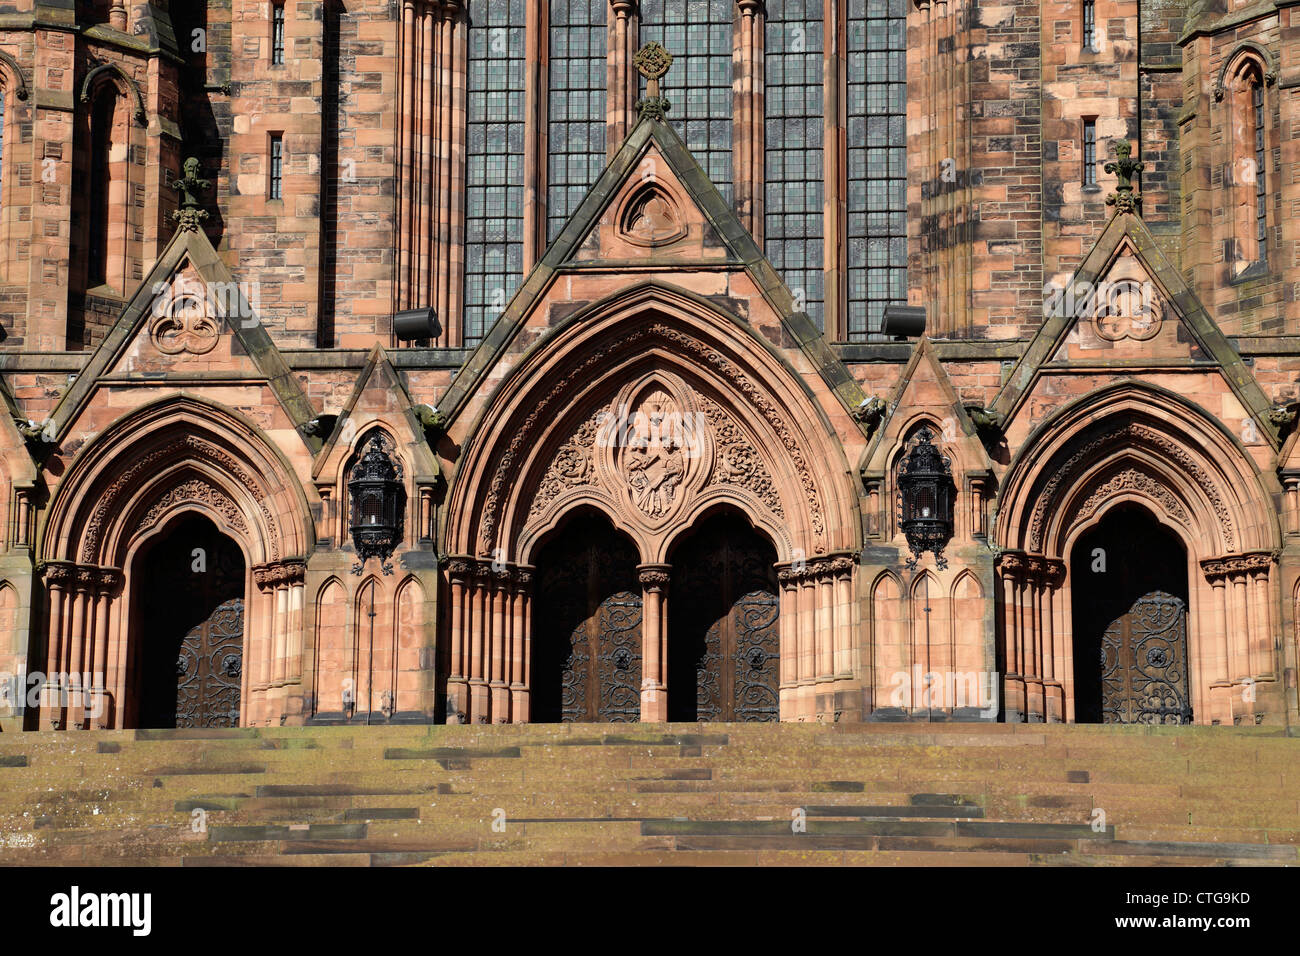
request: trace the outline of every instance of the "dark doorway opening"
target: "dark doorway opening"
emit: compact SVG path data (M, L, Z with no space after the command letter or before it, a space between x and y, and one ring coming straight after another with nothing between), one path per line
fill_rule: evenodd
M617 721L635 722L640 720L640 693L642 678L642 605L637 573L638 556L635 546L600 516L584 513L571 518L542 548L536 559L532 665L530 688L530 720L536 722Z
M134 713L127 713L128 725L142 728L231 727L239 725L243 669L245 564L241 549L206 518L192 513L177 518L136 556L132 575L134 599L132 653L128 687L133 687Z
M1177 537L1158 523L1144 507L1126 503L1108 512L1097 525L1082 535L1072 549L1070 562L1073 614L1073 647L1076 723L1182 724L1191 722L1187 644L1188 579L1186 551Z
M668 709L670 721L775 721L779 719L779 593L774 567L776 556L773 547L742 518L724 512L702 521L674 551L669 599Z

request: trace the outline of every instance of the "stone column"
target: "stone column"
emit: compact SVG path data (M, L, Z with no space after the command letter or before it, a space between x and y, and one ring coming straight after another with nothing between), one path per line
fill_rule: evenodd
M780 651L779 716L783 721L796 718L797 703L799 627L798 614L798 588L799 572L787 567L777 570L781 590L778 622Z
M491 563L481 561L476 568L470 599L472 619L469 682L469 704L468 715L470 723L481 724L488 722L489 700L489 690L487 678L487 654L491 628L489 595L491 579Z
M1004 707L1007 722L1021 722L1026 713L1026 691L1022 658L1023 618L1020 596L1023 585L1023 576L1027 570L1026 555L1018 552L1004 552L998 559L997 569L1001 581L1003 595L1001 619L1006 671L1004 678Z
M513 650L510 675L511 716L512 722L528 722L530 713L529 665L531 654L531 604L533 568L520 566L515 572L515 581L512 630Z
M612 158L626 137L633 121L637 96L638 75L632 67L632 58L637 48L638 10L636 0L610 0L610 8L614 16L607 29L607 88L609 92L607 108L607 158Z
M447 636L449 651L449 670L447 682L447 699L445 717L446 723L460 723L468 719L468 706L469 692L467 676L468 606L468 593L472 579L473 565L470 560L463 558L453 558L446 563L450 596L449 632Z
M490 701L490 720L494 723L506 723L509 718L510 686L507 677L507 664L511 654L511 629L512 617L509 606L511 586L514 574L513 568L495 566L492 570L491 587L492 624L491 641L491 669L489 677Z
M762 0L738 0L740 19L736 32L733 59L735 66L735 91L733 110L735 117L735 147L734 152L735 208L739 217L761 248L763 241L764 150L763 37L765 15Z
M670 568L665 565L646 565L638 567L638 578L642 587L642 657L641 722L663 722L668 719L667 674L664 653L667 638L664 605L670 577Z
M48 623L45 671L45 684L41 692L39 727L43 729L63 729L65 716L59 700L59 689L51 686L51 682L58 680L59 673L65 669L63 663L66 640L65 633L66 621L65 608L67 591L73 580L74 563L61 561L46 563L42 569L47 596L48 608L46 619Z
M451 324L459 304L458 281L463 264L455 247L463 227L463 198L459 195L464 179L465 59L463 50L465 39L460 0L402 0L399 31L397 139L397 205L395 306L399 309L434 307L444 329L434 346L459 345L462 332Z

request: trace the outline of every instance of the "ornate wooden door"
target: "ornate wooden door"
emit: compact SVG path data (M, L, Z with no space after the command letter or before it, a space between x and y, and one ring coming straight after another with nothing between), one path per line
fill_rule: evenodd
M1077 722L1182 724L1192 722L1187 633L1187 557L1180 541L1160 525L1144 507L1124 504L1113 509L1075 542L1071 559L1071 602L1073 607L1074 717Z
M181 643L176 663L177 677L175 727L233 727L239 724L244 620L244 600L235 598L222 603L202 622L189 631Z
M774 721L779 719L779 602L772 551L742 520L716 519L704 525L674 559L669 604L671 618L669 636L669 719L709 721Z
M597 519L577 519L538 556L533 636L534 654L530 709L533 722L639 721L642 672L642 604L636 576L636 549Z
M1101 649L1102 686L1102 722L1109 723L1183 724L1192 722L1187 679L1186 602L1163 591L1153 591L1138 599L1123 615L1111 622L1103 634Z
M137 727L238 727L241 702L245 572L243 555L236 544L203 518L188 514L177 520L136 565L136 632L133 636Z

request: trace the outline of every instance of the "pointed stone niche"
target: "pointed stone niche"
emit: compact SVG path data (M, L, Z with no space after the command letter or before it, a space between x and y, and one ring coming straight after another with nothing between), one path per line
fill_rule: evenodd
M669 160L652 145L628 171L620 183L610 189L607 203L588 229L586 236L566 258L566 263L644 263L654 265L716 263L730 260L732 255L710 216L704 212Z
M654 182L648 182L629 193L618 218L618 229L619 237L634 245L645 247L665 246L679 241L687 236L687 228L677 204L667 191Z

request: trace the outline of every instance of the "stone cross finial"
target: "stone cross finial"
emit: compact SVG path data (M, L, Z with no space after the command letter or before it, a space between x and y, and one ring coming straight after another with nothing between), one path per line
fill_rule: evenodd
M1132 146L1127 140L1116 143L1117 160L1105 164L1104 172L1117 174L1116 192L1106 198L1106 204L1116 206L1117 212L1135 213L1141 200L1141 193L1135 190L1132 181L1133 174L1143 171L1144 166L1142 162L1131 158Z
M172 214L182 231L197 230L202 221L208 218L208 210L201 208L198 192L207 190L212 186L210 181L199 177L199 160L195 157L190 157L183 164L184 176L172 182L171 186L180 193L180 208Z
M637 106L641 116L652 116L662 121L670 107L669 101L660 95L659 81L667 72L672 63L673 58L664 47L655 41L650 41L641 48L633 58L633 63L638 72L647 79L646 97L638 102Z

